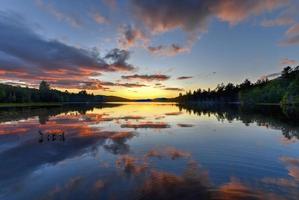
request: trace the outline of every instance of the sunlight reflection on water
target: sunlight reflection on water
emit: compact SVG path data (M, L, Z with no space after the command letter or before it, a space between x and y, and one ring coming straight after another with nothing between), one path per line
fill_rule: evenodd
M273 109L248 110L237 107L221 107L215 108L179 106L171 103L137 103L121 104L116 103L96 106L88 105L45 108L16 108L0 110L0 199L154 199L298 199L299 193L299 124L287 119L281 111Z

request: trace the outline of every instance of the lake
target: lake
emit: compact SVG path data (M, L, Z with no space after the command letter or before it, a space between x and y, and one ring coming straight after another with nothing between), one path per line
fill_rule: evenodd
M23 108L1 108L0 113L0 199L150 199L295 199L299 199L299 121L297 117L275 106L248 108L236 106L197 106L177 105L173 103L113 103L100 105Z

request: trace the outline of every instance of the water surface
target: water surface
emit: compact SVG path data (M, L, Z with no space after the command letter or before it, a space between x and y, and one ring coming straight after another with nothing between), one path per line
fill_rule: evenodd
M40 108L1 108L0 113L0 199L191 199L299 199L299 125L297 119L276 107L243 108L236 106L180 106L169 103L130 103L128 104L106 104L98 106L89 105Z

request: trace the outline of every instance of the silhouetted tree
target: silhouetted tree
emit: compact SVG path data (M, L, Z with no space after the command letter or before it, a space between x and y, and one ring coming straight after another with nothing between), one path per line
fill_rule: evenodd
M45 81L41 81L40 85L39 86L40 96L40 100L43 101L49 101L51 100L51 96L50 89L51 91L50 87L50 84Z
M287 79L287 77L288 79L291 72L292 72L292 68L289 66L288 66L284 68L282 72L282 77Z

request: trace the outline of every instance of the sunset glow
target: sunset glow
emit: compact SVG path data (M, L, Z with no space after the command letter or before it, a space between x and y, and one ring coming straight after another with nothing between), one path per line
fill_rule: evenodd
M298 1L294 0L268 0L256 1L246 0L242 1L234 0L199 1L193 0L180 1L136 0L102 0L76 1L69 4L69 1L57 1L41 0L23 1L14 0L1 2L0 17L0 79L1 83L33 87L37 87L41 80L49 82L53 88L64 91L78 92L85 89L88 93L118 96L133 99L167 97L174 97L189 90L215 88L218 83L226 82L240 83L246 78L254 81L280 71L287 65L297 65L299 58L299 36L298 21L299 17L297 13Z

